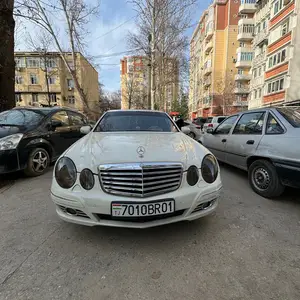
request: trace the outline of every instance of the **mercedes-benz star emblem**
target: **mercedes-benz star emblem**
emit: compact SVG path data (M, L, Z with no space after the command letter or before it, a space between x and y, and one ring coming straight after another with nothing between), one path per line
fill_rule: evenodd
M142 158L143 157L145 152L146 152L145 148L141 146L140 145L137 149L137 153L140 155L138 156Z

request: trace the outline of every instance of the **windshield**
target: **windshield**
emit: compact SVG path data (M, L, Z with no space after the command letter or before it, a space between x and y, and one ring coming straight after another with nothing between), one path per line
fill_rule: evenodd
M166 114L157 112L143 112L130 111L126 112L115 112L107 113L102 119L96 128L94 132L109 132L132 131L141 131L164 132L178 132L178 131L174 124Z
M294 127L296 128L300 128L300 107L288 107L290 108L285 107L283 108L277 108L277 109L282 116Z
M27 126L33 126L38 124L44 117L44 115L33 110L17 109L19 110L11 110L0 113L0 125L8 125Z

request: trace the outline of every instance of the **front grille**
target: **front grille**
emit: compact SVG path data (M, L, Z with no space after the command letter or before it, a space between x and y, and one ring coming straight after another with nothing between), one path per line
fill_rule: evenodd
M119 164L99 165L99 175L100 183L104 192L111 194L142 198L167 193L178 189L181 183L183 169L181 163L134 163L130 164Z
M114 217L110 215L101 214L97 214L98 217L103 220L109 220L126 222L143 223L154 221L161 220L173 217L180 216L184 213L185 210L178 210L180 211L176 211L173 213L162 215L150 216L130 217Z

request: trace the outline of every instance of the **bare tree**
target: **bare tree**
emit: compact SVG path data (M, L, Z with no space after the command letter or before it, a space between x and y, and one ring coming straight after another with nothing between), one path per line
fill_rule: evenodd
M86 26L89 21L91 16L98 13L99 4L89 6L87 0L48 0L47 2L40 0L15 0L19 8L15 11L15 15L26 19L37 25L50 35L53 39L54 46L60 54L61 57L74 82L75 87L87 112L99 113L94 111L89 106L87 96L80 84L77 67L77 53L84 50L85 46L84 41L87 34ZM65 41L65 36L60 35L59 28L55 27L55 22L64 27L69 41L68 45L68 49L64 49ZM70 52L72 56L72 64L66 59L66 52Z
M101 83L100 85L100 113L102 114L107 111L110 110L116 110L121 108L121 92L120 90L113 92L105 92Z
M14 51L14 33L15 23L13 15L14 0L1 0L0 3L0 112L9 109L13 108L15 106L14 85L15 72Z
M151 108L153 109L155 105L159 107L164 107L166 103L155 103L162 101L160 96L160 101L156 101L157 93L165 90L162 85L167 85L166 78L170 79L169 72L169 68L165 67L166 59L176 58L178 62L183 55L188 46L188 40L185 34L186 29L190 27L191 19L191 10L194 6L197 0L130 0L134 8L137 12L139 16L137 22L138 34L130 33L128 37L128 46L140 49L140 53L149 56L151 68ZM173 75L175 70L170 70Z

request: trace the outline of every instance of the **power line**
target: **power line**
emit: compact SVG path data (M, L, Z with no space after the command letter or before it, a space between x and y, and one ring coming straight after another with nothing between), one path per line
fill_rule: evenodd
M126 21L122 23L116 27L107 32L100 36L95 38L96 40L101 38L107 35L115 30L119 29L121 27L132 20L133 19L137 17L138 16L134 16L132 17Z
M100 58L98 59L109 57L119 56L120 55L130 53L141 50L141 48L135 48L137 49L133 49L121 52L108 54L101 55L95 56L92 57L94 58Z

